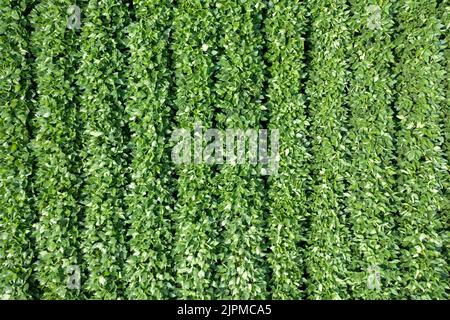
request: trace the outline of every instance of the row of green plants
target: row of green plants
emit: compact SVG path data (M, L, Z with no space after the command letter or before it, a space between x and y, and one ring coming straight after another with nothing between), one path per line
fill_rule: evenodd
M350 279L349 270L352 259L350 248L350 222L346 211L347 195L347 179L351 169L351 161L349 157L348 126L348 110L346 104L346 90L350 73L346 48L351 42L351 36L348 26L350 16L347 1L335 1L321 0L307 2L307 8L311 20L309 33L308 76L305 89L309 122L308 130L309 150L312 157L309 163L311 181L308 187L307 207L308 211L308 229L306 237L306 248L304 256L307 276L306 293L308 298L317 299L345 299L350 297L348 285Z
M394 52L397 58L395 70L396 78L396 96L395 107L398 120L398 128L396 132L397 172L396 180L397 190L396 204L398 217L396 226L398 234L397 244L400 250L398 268L400 276L396 285L402 289L398 291L398 297L416 299L445 298L449 289L447 259L444 247L448 233L448 212L444 210L449 200L444 191L445 176L448 172L444 158L443 141L444 132L441 122L444 116L443 110L449 109L445 102L445 86L449 83L444 81L446 72L441 62L443 58L440 43L442 24L439 19L437 1L415 1L405 0L396 3L396 13L398 26Z
M53 0L39 3L33 10L30 19L32 28L31 41L31 48L35 58L33 72L37 95L32 123L33 129L33 139L31 143L35 165L33 177L33 187L34 209L38 214L33 229L33 238L35 243L36 259L34 266L38 288L43 298L74 298L77 294L77 290L70 290L67 286L67 269L79 264L79 217L80 213L79 192L81 181L81 171L79 152L81 148L78 113L77 91L75 87L77 66L80 58L79 54L80 36L74 32L67 32L65 20L71 1L61 0Z
M304 1L274 0L270 1L194 0L76 1L81 8L81 29L67 29L70 0L26 1L0 0L0 115L0 298L201 299L244 299L447 298L448 284L449 136L448 55L449 1L396 0ZM280 162L277 175L261 176L261 166L196 163L196 148L195 129L267 128L280 131ZM175 142L170 137L177 128L186 128L193 140L191 164L175 165L170 156Z
M214 84L215 62L217 58L217 31L214 13L215 1L201 1L189 0L178 3L174 10L173 35L173 65L175 76L174 108L176 112L175 119L175 126L186 130L192 138L191 143L191 163L177 166L176 178L177 200L173 217L175 239L173 249L175 281L175 296L186 299L213 299L216 295L215 266L217 262L216 255L219 233L218 216L214 180L214 169L210 164L201 163L202 151L205 145L196 138L201 132L214 126L215 95L213 86Z
M167 140L172 125L171 121L172 113L171 80L174 74L170 58L170 43L173 14L170 9L173 5L173 1L147 0L134 1L135 20L127 29L127 47L129 51L129 69L127 77L128 84L126 106L126 118L129 127L131 156L129 181L125 198L127 217L127 245L129 250L125 266L124 278L126 287L125 296L132 299L160 299L172 297L174 290L172 248L174 239L172 222L174 201L175 203L172 176L173 166L169 158L170 149Z
M305 278L304 246L307 227L306 222L308 209L306 192L310 181L308 162L311 158L309 151L307 137L308 130L307 109L303 91L306 71L305 41L308 18L305 2L295 2L287 0L272 1L273 5L269 6L264 24L264 33L266 43L270 44L265 55L265 59L268 68L267 103L267 108L270 112L269 129L280 129L280 161L278 174L269 177L269 186L267 203L268 211L268 226L269 252L267 258L272 274L270 285L273 299L297 299L304 296Z
M214 182L217 199L216 211L220 218L216 225L220 226L219 233L220 248L216 255L216 284L217 289L216 298L223 299L233 298L248 299L260 299L268 297L268 269L265 262L267 248L266 229L267 209L264 191L266 184L256 167L247 163L236 167L226 163L219 167ZM217 63L217 72L215 73L216 113L215 117L216 127L221 130L228 128L258 128L267 117L263 101L265 93L265 71L263 55L263 16L266 9L264 2L252 0L241 2L226 0L215 1L215 21L220 26L217 42L220 54Z
M398 294L394 285L397 275L396 270L397 249L395 243L395 181L395 123L393 106L395 78L392 71L395 60L393 51L394 41L394 29L392 13L393 1L375 1L371 2L355 0L350 2L348 27L351 31L351 41L347 46L347 56L350 74L347 87L346 101L348 109L348 145L350 156L348 173L346 177L345 213L348 217L349 239L351 253L348 288L353 298L364 299L387 299ZM381 283L377 283L378 278L382 279L382 290L375 290Z
M82 282L83 294L89 297L99 299L115 299L123 296L125 285L123 269L127 253L125 244L126 214L124 196L126 191L128 174L127 170L130 161L128 154L129 129L126 119L125 104L126 100L125 96L127 87L126 76L128 74L125 27L130 24L129 11L121 0L91 0L83 8L85 22L81 30L80 65L77 74L77 82L80 92L80 101L81 139L82 145L79 153L82 163L82 182L80 202L83 206L83 216L81 222L81 240L79 244L82 258Z
M31 80L30 41L29 22L26 17L27 1L0 0L1 11L0 28L0 134L0 224L0 299L7 299L16 298L25 299L30 298L30 280L34 250L30 237L31 230L34 213L29 195L31 190L30 177L32 173L30 142L30 130L28 122L32 108L32 95L33 89Z

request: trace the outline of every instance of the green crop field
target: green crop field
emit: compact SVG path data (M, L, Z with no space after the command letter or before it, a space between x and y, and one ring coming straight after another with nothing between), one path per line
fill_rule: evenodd
M450 212L450 0L4 0L0 0L0 299L448 299L450 290L449 268Z

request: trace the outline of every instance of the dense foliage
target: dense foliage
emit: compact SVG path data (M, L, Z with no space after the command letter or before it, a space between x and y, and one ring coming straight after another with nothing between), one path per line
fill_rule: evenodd
M25 15L27 8L26 1L1 0L0 7L2 18L0 22L0 59L1 63L0 78L0 204L1 211L0 222L0 262L1 266L0 277L0 295L1 299L18 298L29 298L34 289L30 287L30 278L32 271L33 246L30 235L34 214L30 200L31 189L30 182L33 167L31 158L30 141L30 111L32 107L33 88L32 84L31 59L29 55L30 41L29 21Z
M305 253L308 277L306 286L308 297L314 298L337 299L349 298L348 282L351 259L348 215L345 211L346 203L345 195L346 191L345 179L350 173L349 145L347 137L348 133L348 109L346 105L346 88L349 76L349 62L346 58L347 48L351 41L349 29L349 12L346 1L337 1L322 0L308 2L308 9L311 15L309 70L305 92L307 96L308 114L311 123L308 129L308 137L311 144L310 149L312 157L310 166L311 174L310 194L308 198L309 224L307 238L307 249Z
M394 112L391 107L394 100L394 77L392 73L392 67L394 63L393 46L393 19L389 13L393 2L380 2L380 11L384 13L381 22L382 28L369 29L364 23L370 13L366 11L367 1L350 1L350 12L351 16L349 24L352 31L352 44L347 47L351 75L349 79L347 98L349 110L348 140L351 157L351 168L347 177L346 210L348 216L350 228L352 262L351 263L351 281L349 285L357 298L387 298L396 296L396 287L391 286L397 274L395 264L397 249L395 245L393 229L395 225L393 200L395 184L395 163L394 142L395 127ZM384 290L371 290L366 286L367 272L383 269Z
M399 121L399 129L396 134L397 138L397 167L398 216L397 223L400 252L400 260L399 269L402 274L398 284L403 288L398 296L406 298L446 298L449 289L447 259L443 250L446 222L448 213L445 209L449 200L444 191L446 170L446 165L442 146L444 133L440 122L449 106L445 104L445 72L441 63L443 59L439 40L442 27L437 10L436 1L407 1L397 3L398 27L395 50L397 57L402 63L396 66L397 81L396 90L398 96L395 107Z
M0 299L448 299L449 286L450 138L450 98L449 91L450 5L448 0L301 0L78 0L0 0ZM268 129L277 132L279 144L278 167L272 173L261 163L238 163L223 150L223 161L210 163L206 149L229 129ZM180 131L189 136L190 163L175 163L172 156ZM204 138L207 129L218 128L217 135Z
M125 286L123 275L123 267L127 254L125 244L125 222L124 197L127 178L128 156L127 136L128 126L125 115L124 104L126 88L127 54L125 48L125 34L124 29L129 23L128 10L120 0L93 0L86 4L85 13L86 20L81 33L81 58L77 83L81 90L80 100L81 136L82 180L80 200L83 206L83 213L81 225L81 239L80 244L83 262L83 290L86 295L95 298L105 298L114 299L122 296Z
M127 32L129 53L129 63L127 99L126 105L127 119L130 130L130 142L131 154L130 177L125 199L129 227L127 231L129 252L125 267L126 297L133 299L143 298L152 299L168 298L172 289L172 278L171 250L173 237L171 219L173 210L171 166L168 156L167 136L171 125L170 88L170 80L174 73L170 71L169 50L169 38L172 14L169 9L171 1L134 1L135 20L128 28Z
M280 129L280 167L277 175L269 179L268 202L268 236L270 243L270 248L267 260L272 271L271 285L274 299L295 299L302 296L305 276L304 253L304 242L307 228L305 223L308 212L306 190L308 184L309 168L307 164L310 159L308 151L306 107L305 97L302 91L304 87L305 61L305 40L307 21L307 9L303 3L297 3L287 0L274 2L268 10L264 28L266 40L270 45L265 56L268 67L267 107L270 112L269 128ZM298 30L304 30L300 35Z
M65 19L70 2L57 0L40 3L33 11L31 20L33 29L32 38L32 48L35 56L34 69L37 97L35 112L33 120L34 136L31 144L36 163L33 184L36 211L39 212L33 231L37 250L36 275L43 298L74 298L78 293L67 288L67 270L70 266L79 264L78 252L79 248L78 218L80 213L79 194L78 190L81 182L79 150L80 146L77 91L75 74L79 58L78 54L79 36L76 32L66 32L66 25L60 22Z

